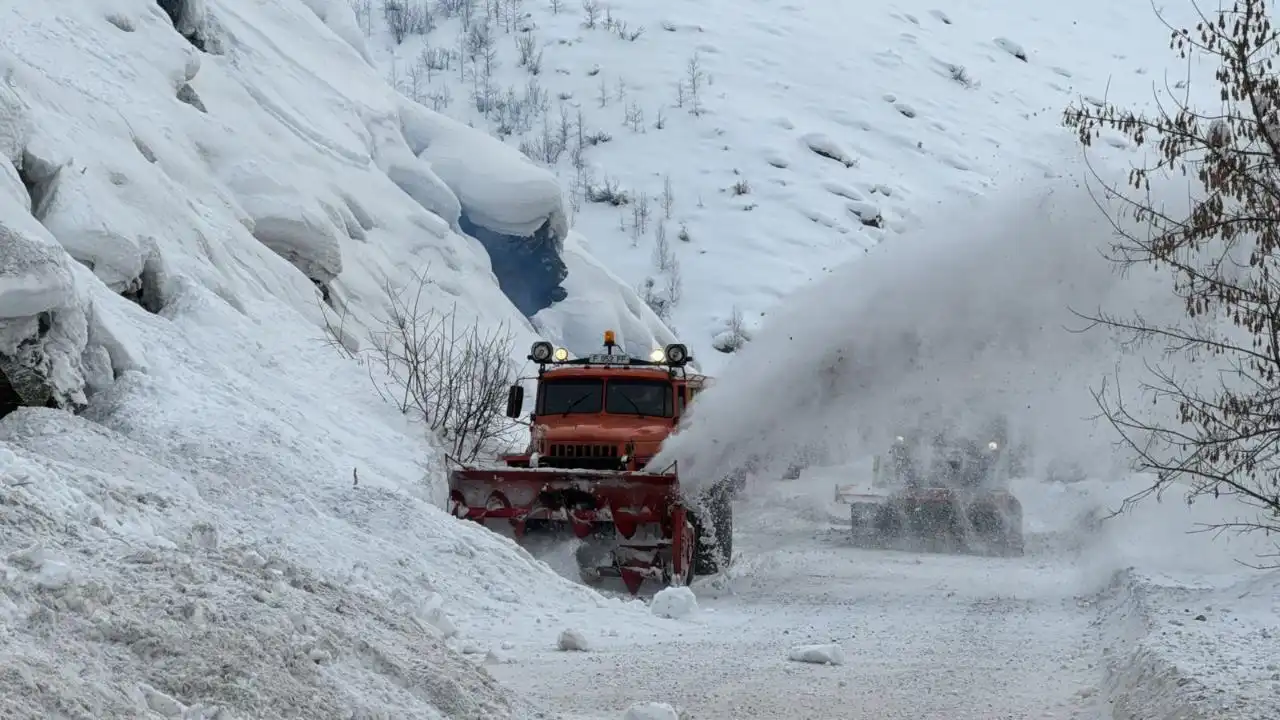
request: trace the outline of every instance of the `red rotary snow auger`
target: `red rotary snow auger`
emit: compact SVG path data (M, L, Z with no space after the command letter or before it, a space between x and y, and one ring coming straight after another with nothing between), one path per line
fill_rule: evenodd
M707 384L706 377L686 372L689 355L684 345L671 344L642 360L615 351L614 333L605 332L605 353L571 360L567 351L542 341L534 344L529 358L540 365L534 411L530 416L531 444L525 453L505 456L501 467L463 467L449 473L450 512L458 518L509 525L517 542L533 536L578 537L577 561L583 582L596 585L605 577L619 577L633 595L647 578L673 585L687 585L697 575L714 573L731 555L732 521L728 490L722 482L695 502L683 496L675 467L656 473L643 469L686 412L690 402ZM510 388L507 417L519 418L524 404L524 387L518 384Z

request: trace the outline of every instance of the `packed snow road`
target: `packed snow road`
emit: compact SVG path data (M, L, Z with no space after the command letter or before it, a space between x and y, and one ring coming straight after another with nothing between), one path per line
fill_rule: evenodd
M992 558L859 550L847 543L847 530L825 517L797 515L795 507L765 511L768 502L754 501L739 507L735 566L728 577L694 585L700 606L680 634L659 636L622 627L599 630L590 652L533 651L511 664L492 667L498 678L545 708L569 719L619 718L632 703L658 701L680 708L689 719L804 718L950 720L1096 719L1106 716L1093 706L1100 673L1089 602L1077 597L1081 579L1074 561L1031 537L1027 557ZM843 665L804 664L787 659L793 646L840 643L846 659Z

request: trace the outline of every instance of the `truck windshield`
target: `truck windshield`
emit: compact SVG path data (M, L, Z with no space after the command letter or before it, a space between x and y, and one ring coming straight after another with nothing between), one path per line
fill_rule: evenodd
M603 381L593 379L565 379L563 380L546 381L541 384L541 395L538 411L538 415L562 415L572 413L600 413L603 405Z
M606 400L606 412L613 414L629 414L642 416L673 417L673 393L671 384L658 381L630 379L612 379L607 383Z
M672 417L674 396L671 384L655 380L627 379L609 379L607 383L597 379L560 379L545 381L541 384L539 407L537 413L544 416L551 416L571 414L593 414L603 412L620 415L665 417Z

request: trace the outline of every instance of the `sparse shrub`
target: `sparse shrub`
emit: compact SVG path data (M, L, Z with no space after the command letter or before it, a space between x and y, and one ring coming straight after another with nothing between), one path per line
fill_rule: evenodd
M606 203L618 207L630 203L630 196L625 190L621 189L619 182L614 178L606 176L603 184L597 185L589 182L584 185L584 196L589 202L598 203Z
M701 89L706 77L705 73L702 69L700 55L696 50L686 65L686 78L683 86L687 91L687 96L690 106L689 112L696 116L701 115L703 111L701 103ZM683 93L680 99L683 107Z
M641 26L633 30L629 28L627 22L618 22L614 24L614 29L619 38L631 42L635 42L645 32L645 28Z
M639 133L645 131L644 122L644 114L642 108L636 103L628 103L626 109L624 122L635 132Z
M977 85L963 65L952 64L948 64L947 67L948 76L954 81L967 88L972 88Z
M735 196L740 196L749 194L751 191L751 187L748 181L744 178L739 178L731 187L731 193Z
M401 44L409 35L426 35L435 28L435 18L428 5L421 0L382 0L383 17L396 44Z
M641 298L654 313L665 322L669 320L672 309L671 305L665 295L659 287L658 280L653 277L647 277L636 290Z
M358 354L361 360L383 371L387 379L374 385L381 396L441 438L455 458L467 462L509 444L514 425L504 415L507 390L516 373L513 361L514 333L504 325L487 330L459 318L456 306L444 312L425 306L424 291L431 281L423 274L416 274L416 287L396 288L388 279L382 283L389 315L370 335L370 346L365 350L351 351L351 341L327 328L335 342L349 357Z
M744 319L740 310L735 306L732 310L726 329L714 338L712 344L715 349L723 353L731 354L741 349L751 338L750 332L745 328Z
M600 18L601 6L598 0L583 0L582 6L585 16L584 27L591 29L596 28Z
M638 243L639 237L646 233L648 229L650 214L650 199L647 193L641 193L638 198L637 202L632 205L632 219L636 242Z
M538 46L536 37L531 33L521 33L516 39L518 58L518 66L526 68L531 75L539 75L541 71L542 58L543 52Z
M348 0L353 11L357 24L360 28L363 34L367 37L372 34L372 0Z
M668 240L664 224L659 223L658 228L655 232L655 242L651 259L653 267L657 272L662 273L668 271L675 261L675 257Z

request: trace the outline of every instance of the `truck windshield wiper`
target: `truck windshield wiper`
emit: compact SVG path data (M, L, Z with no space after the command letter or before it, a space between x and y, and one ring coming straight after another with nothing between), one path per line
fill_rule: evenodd
M637 416L642 418L646 416L645 414L634 400L624 392L619 395L634 409Z
M581 403L592 396L593 392L591 390L574 400L567 406L565 411L560 415L563 417L567 416L576 407Z

